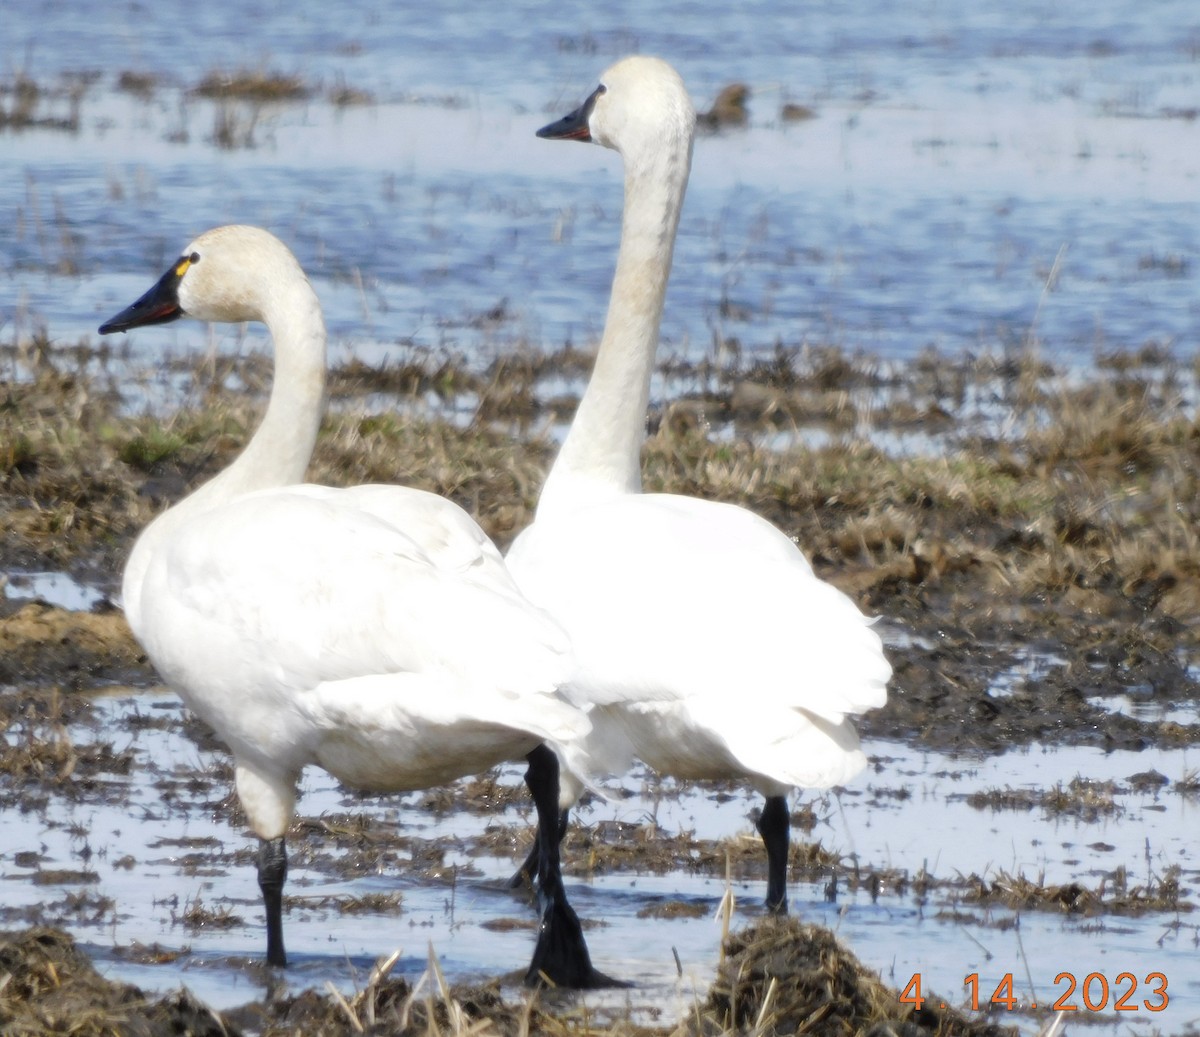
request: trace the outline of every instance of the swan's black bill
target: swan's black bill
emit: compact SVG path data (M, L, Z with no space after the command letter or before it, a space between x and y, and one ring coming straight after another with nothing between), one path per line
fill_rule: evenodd
M179 283L193 260L189 257L183 257L169 270L165 273L153 287L132 304L104 323L98 329L100 334L123 332L138 327L171 322L184 316L178 297Z
M536 135L544 139L592 141L589 122L592 111L599 96L606 92L606 88L602 84L593 92L579 108L560 119L538 130Z

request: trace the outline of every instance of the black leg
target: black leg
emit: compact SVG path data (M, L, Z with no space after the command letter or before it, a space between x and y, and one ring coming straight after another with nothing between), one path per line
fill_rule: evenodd
M287 874L287 856L284 837L262 841L257 860L259 886L262 892L266 915L267 933L267 962L273 966L283 967L287 964L282 931L282 893Z
M526 984L532 986L548 982L554 986L576 989L591 989L625 985L599 972L592 966L578 917L568 902L562 880L559 847L562 818L558 806L559 786L557 756L543 744L527 755L529 765L525 777L539 817L536 846L537 892L541 920L534 955L525 979Z
M535 834L535 840L524 862L508 882L509 889L518 889L523 887L528 883L532 885L536 883L539 865L540 847L542 837L540 821ZM569 824L569 809L565 809L560 812L558 823L558 840L560 844L566 836Z
M768 796L765 801L757 826L767 852L768 878L766 905L770 912L781 915L787 915L786 879L789 845L790 818L786 796Z

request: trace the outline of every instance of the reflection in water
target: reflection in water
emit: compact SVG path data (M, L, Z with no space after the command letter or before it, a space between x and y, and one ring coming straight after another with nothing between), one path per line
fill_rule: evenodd
M67 574L59 572L20 572L12 571L2 576L4 596L13 600L40 600L55 607L73 611L89 611L106 597L103 593L77 581Z
M792 883L793 913L834 929L864 962L901 987L915 971L940 995L961 1000L963 976L976 970L993 987L1006 972L1027 973L1042 996L1058 973L1118 972L1136 960L1169 974L1174 1004L1199 1004L1200 986L1192 976L1194 926L1173 929L1174 916L1085 917L1030 910L1016 918L1009 910L977 907L947 887L921 895L910 882L923 870L941 881L1008 874L1052 884L1081 880L1091 888L1122 866L1132 887L1182 862L1184 886L1200 879L1191 842L1198 805L1170 787L1190 773L1187 753L1034 748L991 758L952 758L877 742L866 747L878 766L842 793L816 799L817 827L803 838L856 863L861 872L907 877L907 887L841 888L836 903L826 902L825 880ZM261 955L261 913L249 835L216 809L229 787L226 753L199 748L178 727L183 710L173 696L121 694L98 700L92 727L72 731L75 742L113 740L136 755L130 773L49 801L41 811L6 816L6 847L0 854L9 912L45 902L100 962L105 973L155 991L182 984L218 1007L244 1003L262 994L243 962ZM532 941L532 906L503 888L522 847L479 852L498 822L523 828L532 821L523 795L508 808L481 813L437 805L457 800L363 796L342 790L319 770L304 778L300 817L324 832L293 857L288 931L296 966L288 971L289 984L321 987L327 979L349 990L376 958L402 949L398 974L417 978L432 944L451 980L511 973L515 983ZM681 1015L705 990L717 961L720 927L714 917L726 886L722 876L676 869L664 874L619 871L571 880L571 899L582 916L598 924L588 932L592 955L603 970L638 980L636 1003L678 1006ZM666 834L691 833L691 839L756 838L751 825L752 794L687 784L641 782L635 775L620 798L584 809L581 823L596 827L653 822ZM1094 783L1113 781L1115 808L1090 821L1033 810L982 810L967 803L971 792L1065 787L1080 776ZM413 841L375 872L341 875L332 862L354 854L355 839L339 840L337 831L358 831L357 817L367 820L363 832ZM113 949L155 943L190 950L176 962L152 965L126 962ZM735 880L736 926L761 916L762 879ZM340 914L336 901L400 892L402 906L361 914ZM183 917L193 905L240 918L236 924L188 928ZM91 871L85 885L37 885L34 875L60 869ZM638 917L666 899L699 905L698 911L668 920ZM1128 778L1153 769L1166 776L1168 785L1136 792ZM520 769L502 772L502 785L520 786ZM81 890L91 908L67 905Z

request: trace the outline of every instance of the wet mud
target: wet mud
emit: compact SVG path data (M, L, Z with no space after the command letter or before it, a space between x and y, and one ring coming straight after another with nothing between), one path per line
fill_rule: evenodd
M984 756L1030 745L1131 751L1195 746L1200 565L1196 373L1154 353L1115 359L1084 385L1034 358L932 358L888 369L835 351L794 351L755 366L663 368L672 395L656 401L646 451L647 485L751 506L797 538L818 571L878 616L895 672L888 704L858 725L872 743ZM166 422L125 413L110 383L46 352L27 379L0 385L0 568L7 572L65 571L98 595L86 612L21 595L14 578L0 609L0 807L27 816L56 799L121 804L133 731L170 730L207 752L218 746L197 721L134 710L96 737L95 695L158 684L115 605L121 563L141 525L160 507L227 463L255 423L262 397L219 392L232 378L261 386L261 357L196 374L195 405ZM644 1033L1001 1034L997 1018L911 1005L823 927L765 920L729 935L707 996L679 1019L580 1017L576 1003L551 991L530 999L508 984L447 985L433 966L421 984L379 966L352 995L312 988L216 1012L184 991L163 997L103 977L63 928L109 913L86 851L67 869L29 850L13 863L55 891L38 906L0 909L0 1026L5 1034ZM575 396L546 388L585 370L590 356L571 349L558 358L520 355L501 369L473 373L442 356L408 370L349 365L332 373L333 400L311 476L333 484L392 479L438 491L466 506L503 545L529 520L558 423L569 419ZM1156 912L1194 930L1195 879L1175 865L1136 875L1130 865L1057 883L998 868L985 875L886 870L822 846L820 820L808 804L795 809L790 879L913 899L986 925L994 908L1109 920ZM471 874L446 856L519 859L529 844L528 821L507 815L521 789L487 774L449 790L430 790L415 806L432 817L466 811L491 820L473 835L436 840L373 822L353 810L299 818L288 836L291 851L312 870L349 880L402 868L421 882ZM762 846L747 836L708 839L647 820L574 825L563 849L572 876L698 874L763 879ZM979 811L1119 821L1126 792L1196 798L1200 781L1146 768L1118 783L1079 781L973 792L967 805ZM155 778L165 801L199 798L209 816L240 824L228 766L189 767L184 760ZM193 875L251 868L251 847L163 835ZM320 903L291 897L284 910L402 915L403 895L366 891ZM194 899L171 908L185 932L246 925L234 907ZM867 778L874 803L915 794L878 750ZM709 908L667 894L642 908L643 924L702 913ZM136 944L116 953L152 964L188 951ZM411 408L434 386L443 394L447 417ZM533 926L517 902L509 916L485 924L495 931ZM388 405L366 414L348 402L365 395ZM921 436L920 452L893 449L910 435ZM704 792L717 800L735 790L713 784ZM939 833L930 826L929 857L937 855ZM475 417L458 421L466 399Z

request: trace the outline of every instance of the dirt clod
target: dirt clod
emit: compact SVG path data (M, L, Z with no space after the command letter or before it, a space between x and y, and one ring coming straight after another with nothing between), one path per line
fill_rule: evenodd
M704 1034L755 1032L786 1034L842 1035L846 1034L901 1035L939 1034L943 1037L1011 1037L1016 1030L970 1020L952 1008L937 1008L931 997L919 1009L899 1001L900 994L867 969L826 929L789 919L769 921L731 936L725 947L727 957L710 992L702 1018Z

